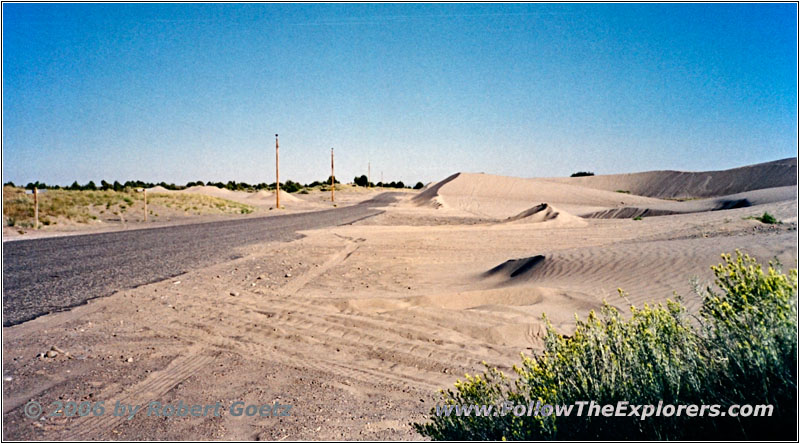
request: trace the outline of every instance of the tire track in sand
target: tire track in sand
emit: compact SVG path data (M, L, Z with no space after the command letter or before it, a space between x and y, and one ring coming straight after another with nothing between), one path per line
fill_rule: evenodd
M83 416L72 422L67 430L61 437L66 440L85 440L108 439L106 434L119 424L127 419L123 416L118 417L113 415L114 404L118 401L122 403L142 405L143 410L150 401L158 400L178 384L195 374L214 361L213 357L204 353L202 347L194 346L187 350L183 355L176 358L163 369L152 373L146 378L132 387L117 395L105 394L100 398L113 403L108 405L104 405L105 411L102 416ZM143 414L141 409L139 415Z

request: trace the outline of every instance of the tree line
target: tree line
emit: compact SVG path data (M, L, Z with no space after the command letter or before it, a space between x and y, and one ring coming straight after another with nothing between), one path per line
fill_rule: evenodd
M411 186L407 186L401 181L395 182L393 181L388 183L378 182L377 184L369 181L367 175L362 175L354 178L353 183L358 186L365 187L375 187L398 188L412 188ZM418 182L412 189L420 189L424 187L424 185L422 182Z
M235 181L219 182L190 181L183 185L177 185L173 183L160 182L156 183L137 180L131 180L123 182L117 181L109 182L102 179L98 185L93 180L85 184L79 184L76 180L70 186L50 185L39 181L27 183L23 188L27 189L41 189L93 191L102 190L125 191L125 189L162 187L169 190L182 190L196 186L212 186L222 189L237 191L275 190L276 182L268 183L264 182L256 184ZM330 175L325 181L314 181L310 183L304 184L290 180L281 183L280 188L285 191L291 193L297 192L307 188L326 187L331 183ZM380 182L377 184L367 183L367 176L355 177L354 183L359 186L371 186L395 188L411 188L404 185L402 181L384 184ZM3 186L17 187L15 183L10 181ZM414 189L421 189L425 185L418 182ZM338 180L334 179L334 184L341 184Z

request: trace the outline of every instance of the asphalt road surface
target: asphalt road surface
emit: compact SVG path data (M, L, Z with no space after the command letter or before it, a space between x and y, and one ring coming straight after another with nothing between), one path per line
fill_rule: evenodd
M3 326L15 325L45 314L80 305L90 299L109 295L116 291L135 287L169 278L199 267L206 266L237 258L234 251L238 247L272 241L287 241L301 237L296 231L347 224L382 213L376 208L395 201L397 193L383 193L370 200L352 206L306 213L104 233L7 242L3 243Z

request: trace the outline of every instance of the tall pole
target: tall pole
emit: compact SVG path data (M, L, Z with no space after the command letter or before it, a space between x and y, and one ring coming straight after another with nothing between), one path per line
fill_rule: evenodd
M371 175L371 162L368 162L368 181L367 185L368 189L370 187Z
M39 227L38 206L38 191L37 187L34 187L33 191L34 203L34 207L35 229L37 229L37 231Z
M147 189L145 188L143 188L144 204L144 222L147 222Z
M279 170L279 145L278 134L275 134L276 140L276 209L280 209L280 191Z
M334 197L335 199L334 192L335 188L334 167L334 150L335 149L331 148L331 201L334 202Z

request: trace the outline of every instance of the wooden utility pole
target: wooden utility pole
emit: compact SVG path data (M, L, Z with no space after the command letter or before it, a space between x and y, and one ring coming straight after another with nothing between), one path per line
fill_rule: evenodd
M280 197L279 199L280 192L279 169L279 145L278 134L275 134L276 140L276 209L280 209Z
M147 192L146 188L143 188L144 204L144 222L147 222L147 212L148 214L147 207Z
M334 150L335 149L331 148L331 201L334 202L335 179L334 172Z
M34 204L34 213L35 225L35 229L39 230L39 226L38 205L38 190L35 186L33 190Z
M368 179L367 188L369 188L371 183L371 162L368 162Z

